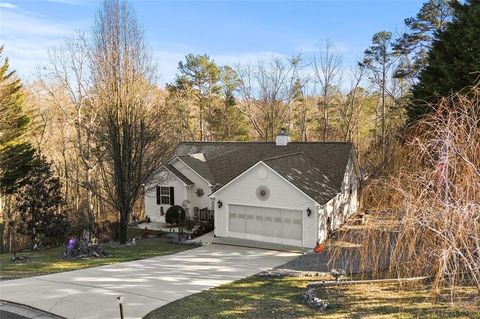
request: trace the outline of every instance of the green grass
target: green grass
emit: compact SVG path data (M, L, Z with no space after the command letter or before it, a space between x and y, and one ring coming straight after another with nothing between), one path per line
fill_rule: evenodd
M251 277L243 280L215 288L175 301L148 314L144 319L165 318L271 318L443 318L480 318L478 300L473 297L475 293L473 289L466 289L461 292L466 306L462 303L452 306L449 299L444 296L435 300L430 294L428 288L422 285L418 285L401 289L395 284L387 285L374 284L362 285L333 287L319 291L318 297L328 301L331 305L330 309L323 313L304 306L300 298L309 280L319 280L319 278L281 278L265 279Z
M111 257L103 258L63 259L57 258L65 249L65 247L59 247L40 251L20 253L18 255L31 257L31 261L15 263L11 261L12 254L0 254L0 278L5 279L14 279L67 271L123 262L137 260L152 257L172 254L193 248L198 246L190 245L169 244L164 238L149 238L147 239L138 240L135 247L108 248L111 253ZM142 234L144 230L129 229L129 239ZM149 231L152 236L155 232Z
M145 230L140 228L134 227L129 227L127 230L127 237L130 239L135 238L133 237L143 236L144 231ZM150 235L159 235L164 234L164 232L157 230L150 230L150 229L148 230Z

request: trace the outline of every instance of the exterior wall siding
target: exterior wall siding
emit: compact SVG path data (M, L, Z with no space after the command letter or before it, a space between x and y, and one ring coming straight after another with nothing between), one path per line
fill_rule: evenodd
M358 208L358 189L359 185L358 178L355 173L355 167L351 158L348 163L342 184L341 192L339 193L319 210L319 218L320 222L318 226L319 240L323 241L327 238L328 220L330 218L331 226L331 230L334 230L341 226L347 219L357 212ZM350 195L350 185L352 190Z
M165 223L165 215L161 216L160 209L162 206L165 213L171 205L164 204L162 205L157 204L156 193L156 186L174 187L174 204L182 206L182 201L186 198L187 194L187 188L183 182L181 182L175 175L164 169L159 171L153 180L158 181L158 184L152 184L147 187L147 190L144 198L145 202L145 214L150 217L152 221Z
M192 214L194 206L200 209L206 208L213 209L211 199L208 197L211 193L211 187L208 183L189 167L182 162L178 160L174 160L171 164L187 178L195 184L190 186L187 191L187 196L183 199L187 199L191 202L190 209L190 214ZM204 191L204 195L200 197L197 196L196 192L199 187Z
M303 247L307 247L311 248L315 246L317 240L318 214L314 214L317 209L315 202L291 185L270 168L261 162L255 166L242 176L229 185L219 191L215 196L215 203L219 200L223 203L221 209L215 204L215 235L221 237L228 237L229 233L228 229L229 225L229 204L255 206L293 210L297 210L302 212L303 227L302 234L303 239L302 241ZM257 198L256 189L260 186L266 186L270 191L270 197L266 200L261 200ZM259 170L267 173L264 179L259 177ZM312 210L312 214L308 218L306 211L308 207ZM246 236L245 239L260 240L260 238Z

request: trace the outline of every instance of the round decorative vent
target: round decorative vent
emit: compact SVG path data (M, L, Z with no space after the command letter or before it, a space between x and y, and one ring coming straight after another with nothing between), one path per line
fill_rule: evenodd
M266 178L268 174L267 170L262 168L262 169L259 170L257 174L260 179L264 179Z
M258 199L263 201L267 200L270 196L270 190L265 186L259 186L256 190L256 195Z

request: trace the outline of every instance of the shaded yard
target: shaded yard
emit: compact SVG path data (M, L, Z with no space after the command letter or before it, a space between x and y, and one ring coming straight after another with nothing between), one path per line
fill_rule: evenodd
M318 297L327 300L332 306L324 313L318 312L302 305L301 296L308 282L325 278L279 278L269 279L252 277L242 280L205 291L176 301L147 314L146 319L161 318L311 318L421 318L480 318L479 309L479 299L475 295L474 289L465 289L461 291L462 301L455 306L451 306L448 291L436 300L430 294L427 287L419 284L400 290L397 284L375 284L333 287L319 291Z
M32 252L19 253L18 255L31 257L29 261L16 263L11 261L12 254L9 253L0 255L0 279L12 279L28 277L92 267L147 258L177 253L189 249L197 247L193 245L188 245L170 244L163 238L154 237L146 239L138 240L135 247L108 248L111 253L111 257L101 258L63 259L57 258L65 249L65 247L60 247ZM143 233L142 229L129 229L129 238L132 238ZM153 230L149 234L156 234Z

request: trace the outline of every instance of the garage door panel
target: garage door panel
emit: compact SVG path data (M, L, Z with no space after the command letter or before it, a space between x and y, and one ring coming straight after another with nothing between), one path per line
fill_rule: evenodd
M229 223L230 231L234 233L238 236L242 236L246 238L252 235L265 241L277 243L282 241L282 239L301 242L302 238L302 215L301 211L293 210L286 210L262 207L234 205L229 205Z
M297 211L287 210L282 210L282 214L283 218L282 220L283 224L282 230L281 237L291 239L302 240L302 235L301 212Z
M231 208L230 206L229 217L229 228L231 231L238 232L245 232L245 211L244 207L238 206L232 206Z
M280 236L281 230L281 223L278 219L277 213L273 210L268 208L261 208L262 211L264 216L263 234L266 236L272 237L276 237Z
M246 218L246 233L248 233L258 235L262 235L263 220L263 216L262 212L257 209L253 207L247 207L246 210L247 211ZM257 217L261 217L262 221L257 220Z

